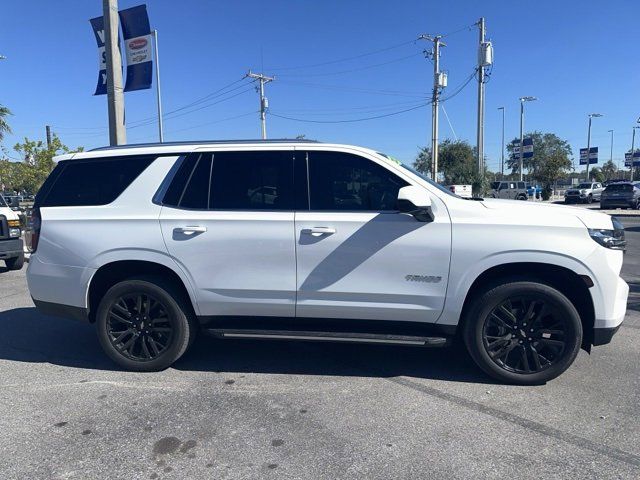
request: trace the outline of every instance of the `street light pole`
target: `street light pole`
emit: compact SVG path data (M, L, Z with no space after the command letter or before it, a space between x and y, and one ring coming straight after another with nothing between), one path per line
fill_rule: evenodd
M504 155L505 147L504 142L505 120L505 107L503 106L504 107L500 107L497 109L502 111L502 127L501 148L501 180L504 175Z
M630 181L633 181L634 163L634 159L635 139L635 135L636 129L639 129L640 127L636 126L634 126L632 135L631 154L630 175ZM638 122L639 124L640 122L640 118Z
M611 134L610 149L610 162L613 163L613 152L614 134L614 130L612 129L607 132ZM619 165L618 166L619 168Z
M588 115L589 120L588 125L588 138L586 155L587 159L586 158L587 163L586 172L586 180L588 183L589 179L589 175L590 155L590 140L591 132L592 118L597 117L601 117L602 115L598 113L593 113Z
M520 181L524 180L523 179L523 144L524 136L523 138L524 126L524 102L537 100L537 98L532 96L527 96L519 98L520 102L520 156L519 154L520 160L519 165L520 177Z

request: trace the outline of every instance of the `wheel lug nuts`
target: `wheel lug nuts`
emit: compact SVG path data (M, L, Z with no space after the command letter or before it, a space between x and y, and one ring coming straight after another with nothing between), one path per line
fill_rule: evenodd
M532 338L530 337L527 339L530 341L532 341Z
M519 344L522 344L524 342L521 340L520 339Z

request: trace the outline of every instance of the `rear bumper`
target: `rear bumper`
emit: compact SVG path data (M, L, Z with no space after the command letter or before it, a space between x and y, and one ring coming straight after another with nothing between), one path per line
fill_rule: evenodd
M0 240L0 259L4 259L17 257L23 254L23 241L19 237L14 239L4 240Z
M34 301L43 302L60 305L66 305L81 308L87 308L87 293L89 282L95 270L90 268L78 267L46 263L41 261L37 253L31 256L27 272L27 282L30 293Z
M40 301L32 298L33 301L38 311L43 314L51 316L76 320L84 322L89 322L88 314L88 310L85 308L48 302Z
M635 207L635 200L615 199L606 199L601 201L602 206L610 207L631 208Z

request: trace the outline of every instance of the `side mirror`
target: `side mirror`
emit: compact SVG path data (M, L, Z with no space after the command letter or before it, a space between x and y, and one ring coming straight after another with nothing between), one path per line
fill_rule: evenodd
M401 188L398 193L398 208L400 212L411 214L417 220L421 222L432 222L434 218L431 206L431 199L428 193L424 188L416 186L407 186Z

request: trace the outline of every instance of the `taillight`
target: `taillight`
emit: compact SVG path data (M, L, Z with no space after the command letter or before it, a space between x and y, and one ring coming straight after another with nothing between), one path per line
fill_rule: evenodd
M31 223L31 243L30 247L32 253L35 253L38 245L41 227L41 220L40 211L37 207L32 210Z

